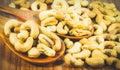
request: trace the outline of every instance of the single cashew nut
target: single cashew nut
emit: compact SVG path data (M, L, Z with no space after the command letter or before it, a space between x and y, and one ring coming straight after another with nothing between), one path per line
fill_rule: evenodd
M35 21L29 20L27 21L20 26L21 29L25 30L30 29L30 36L34 38L34 39L38 37L39 33L39 28L37 24L38 23L33 22Z
M55 50L52 49L45 45L44 44L40 43L37 45L37 48L40 52L42 48L43 51L42 51L45 55L52 57L56 55L56 53ZM39 49L40 49L40 50Z
M66 47L70 49L71 48L73 47L73 43L70 39L66 38L64 40Z
M31 9L34 11L41 11L39 12L46 10L47 10L47 5L44 3L40 1L34 1L31 5ZM38 8L39 5L40 8Z
M20 30L20 33L17 34L17 37L21 40L23 41L27 39L29 35L29 32L26 30Z
M57 32L61 34L67 34L69 30L69 28L67 27L65 22L63 21L62 21L58 23L57 28Z
M111 34L117 34L115 33L119 32L120 28L120 23L115 23L111 24L108 28L108 32Z
M4 27L4 31L5 35L9 35L11 33L11 29L20 25L22 22L19 21L14 19L11 19L7 22L6 23Z
M47 26L46 28L51 31L54 32L58 31L57 30L57 28L54 24L53 26Z
M114 57L110 57L106 59L107 64L110 65L112 65L115 61L116 63L118 59Z

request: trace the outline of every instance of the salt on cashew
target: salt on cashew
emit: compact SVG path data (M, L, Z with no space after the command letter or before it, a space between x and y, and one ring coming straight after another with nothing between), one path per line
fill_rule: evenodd
M31 5L31 9L34 11L41 11L39 12L46 10L47 10L47 5L44 3L40 1L34 1ZM39 9L38 7L39 5Z
M108 28L108 32L111 34L117 34L115 33L119 32L120 27L120 23L115 23L111 24Z
M59 22L58 21L55 17L50 17L48 18L47 18L41 21L41 26L48 26L55 25Z
M84 61L80 60L82 59L77 59L72 56L72 55L68 53L68 54L65 55L64 60L66 64L66 65L71 66L79 66L80 67L84 65Z
M23 41L27 39L29 35L29 32L26 30L20 30L20 33L17 34L18 39L22 40Z
M77 53L81 51L80 46L81 48L81 43L79 42L75 42L72 48L68 49L67 52L69 53L73 53L71 54Z
M45 54L46 55L52 57L56 55L56 54L55 50L54 50L47 46L41 43L40 42L37 46L37 49ZM41 51L41 50L42 50L43 51Z
M38 23L33 22L35 21L29 20L27 21L19 27L21 28L19 29L25 30L29 29L30 31L30 36L34 38L34 39L37 38L38 34L39 36L39 28L37 24Z
M57 30L56 26L54 25L52 26L46 26L47 29L53 32L56 32Z
M22 22L19 21L14 19L12 19L8 20L5 24L4 29L5 36L6 34L7 36L12 32L11 29L19 26Z
M69 30L68 26L65 25L67 24L63 21L62 21L58 23L57 28L57 32L61 34L67 34Z
M65 0L54 0L51 6L52 10L53 9L65 11L69 6Z
M103 53L111 57L117 57L117 51L113 49L105 49L104 48Z
M14 47L17 51L22 52L26 52L32 48L33 42L34 41L32 37L28 37L26 41L24 43L18 42L15 43Z
M65 44L68 49L72 48L73 47L73 43L69 38L65 38L64 41Z
M51 47L55 44L54 43L50 38L43 34L39 34L38 38L40 42L44 44L49 47Z
M84 50L78 53L73 54L73 57L81 59L84 59L89 57L91 53L91 51L86 49L87 50Z
M39 57L42 52L39 51L36 47L32 47L28 52L28 57L32 58L36 58Z
M55 51L59 51L61 48L61 41L59 37L54 33L50 31L46 28L44 27L40 27L41 32L50 38L54 41L54 45L52 47Z

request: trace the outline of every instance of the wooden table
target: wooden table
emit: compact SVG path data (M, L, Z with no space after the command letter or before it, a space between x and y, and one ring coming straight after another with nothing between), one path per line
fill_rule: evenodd
M65 63L62 61L57 61L54 63L43 65L38 65L32 64L23 60L11 52L4 44L1 40L0 38L0 70L116 70L114 68L109 66L105 66L101 68L93 68L86 66L87 67L82 67L78 68L65 66ZM102 1L106 1L115 3L118 9L120 10L120 6L119 8L120 4L120 0L100 0ZM9 2L14 0L0 0L0 4L4 4L9 5L7 4L11 3ZM2 12L2 15L6 15L7 14L3 14ZM95 0L90 0L93 1ZM0 13L1 14L1 11Z

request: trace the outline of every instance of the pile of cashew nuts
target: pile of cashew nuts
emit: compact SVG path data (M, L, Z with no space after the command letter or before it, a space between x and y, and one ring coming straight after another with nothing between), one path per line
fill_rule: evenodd
M56 52L60 50L61 48L61 41L59 37L55 34L44 27L41 27L37 25L34 21L30 20L29 20L25 22L24 23L19 21L15 19L11 19L7 22L6 23L4 27L4 34L9 37L9 39L10 43L14 46L15 50L19 52L26 53L28 54L28 57L35 58L40 57L41 54L43 54L49 57L52 57L56 55Z
M107 64L107 65L111 65L115 64L114 66L118 69L120 69L120 41L120 12L113 3L110 3L98 1L94 1L90 3L86 0L37 0L30 4L24 0L18 0L8 5L15 8L17 4L18 5L25 10L27 9L28 10L39 11L40 27L41 27L40 31L38 26L33 24L35 22L31 21L26 21L25 23L19 22L15 20L10 20L10 21L6 23L4 30L5 35L9 36L9 39L12 45L14 45L14 46L17 51L24 52L28 52L28 56L31 57L37 57L44 53L45 55L50 56L55 56L56 51L60 50L61 46L61 41L60 41L58 36L53 33L57 33L65 35L78 36L82 36L91 34L91 30L94 29L94 31L93 35L87 38L83 38L79 40L72 40L68 38L62 38L64 41L66 48L64 59L66 65L71 66L80 67L86 65L86 64L92 67L101 67ZM34 41L36 41L37 39L38 44L34 45ZM50 35L51 32L54 35ZM24 7L25 4L27 7ZM14 28L14 30L10 30ZM36 47L32 47L34 46L38 46ZM39 9L38 7L39 4ZM12 24L7 24L10 23ZM37 52L32 52L35 51Z

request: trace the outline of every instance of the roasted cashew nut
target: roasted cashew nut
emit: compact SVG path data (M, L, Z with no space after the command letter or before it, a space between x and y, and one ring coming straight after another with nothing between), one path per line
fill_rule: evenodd
M24 30L30 29L30 36L34 38L34 39L38 37L39 33L39 28L37 24L38 23L33 22L35 21L29 20L27 21L20 26L21 29Z
M73 54L73 57L77 58L82 59L88 58L90 56L91 52L90 50L84 50L78 53Z
M82 59L77 59L72 56L72 55L68 53L68 54L65 55L64 60L66 64L66 65L71 66L76 66L80 67L84 65L84 61L80 60Z
M36 58L39 57L42 52L39 51L36 47L32 47L28 52L28 57L32 58Z
M40 34L38 37L39 41L49 47L51 47L55 44L54 43L50 38L43 34Z
M46 28L51 31L54 32L58 31L57 30L57 28L54 24L53 26L47 26Z
M73 43L70 39L66 38L65 37L64 42L67 48L69 48L69 49L73 47Z
M65 0L54 0L51 6L52 10L53 9L65 11L69 6Z
M71 54L76 53L77 53L81 51L80 46L81 48L81 43L79 42L75 42L72 48L68 49L67 52L69 53L73 53Z
M40 42L37 46L37 49L42 52L46 55L49 56L53 57L53 56L57 55L56 54L55 50L52 49L45 45L41 43ZM43 51L41 51L41 50L42 50Z
M111 24L108 28L108 32L111 34L117 34L115 33L119 32L120 28L120 23L115 23Z
M19 21L14 19L11 19L7 22L6 23L4 27L4 32L6 36L7 34L7 36L11 33L11 29L15 27L18 27L22 22Z
M63 21L62 21L58 23L57 28L57 32L61 34L67 34L69 30L69 28L67 27L65 22Z
M31 9L34 11L41 11L39 12L46 10L47 10L47 5L44 3L40 1L36 1L31 4ZM38 8L39 5L40 8Z
M20 30L20 33L17 34L17 37L21 40L23 41L27 39L29 35L29 32L26 30Z
M54 41L54 45L52 47L55 51L59 51L61 48L61 41L59 37L54 33L50 31L46 28L44 27L40 27L41 32L50 38Z

